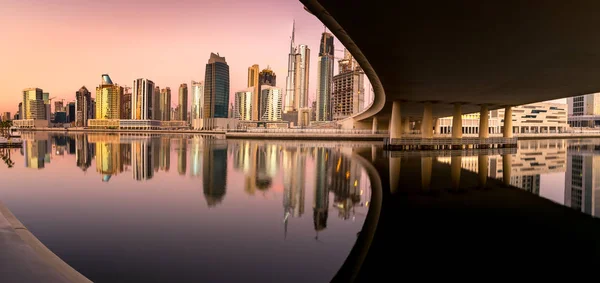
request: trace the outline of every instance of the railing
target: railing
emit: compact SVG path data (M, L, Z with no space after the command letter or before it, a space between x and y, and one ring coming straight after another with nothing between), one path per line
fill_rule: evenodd
M349 134L366 135L379 134L384 135L390 133L386 130L377 131L373 132L372 130L359 130L337 129L304 129L300 128L296 129L285 128L279 129L258 129L255 128L251 129L229 129L228 132L236 132L259 133L285 133L296 134L300 133L313 134Z
M493 137L482 139L473 137L453 138L444 138L440 137L432 138L410 137L403 137L395 139L385 138L384 141L384 145L414 145L437 146L465 145L477 145L500 144L517 144L517 137L508 138L502 137Z

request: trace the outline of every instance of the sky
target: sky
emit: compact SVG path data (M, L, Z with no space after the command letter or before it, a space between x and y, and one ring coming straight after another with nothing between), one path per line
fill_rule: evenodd
M81 0L0 0L2 15L0 19L0 111L15 113L22 98L22 90L31 87L41 88L56 100L74 101L76 91L84 85L95 95L95 88L100 84L102 73L108 73L113 81L122 86L131 86L135 78L148 78L161 88L170 87L175 94L180 84L204 80L205 66L212 51L224 56L230 68L230 101L233 102L233 92L247 88L247 68L254 64L259 64L261 70L269 65L277 75L277 87L285 88L292 22L296 20L296 45L306 44L311 48L309 93L311 102L315 99L318 47L324 26L317 18L304 10L302 4L296 0L256 0L250 1L228 0L211 1L199 0L187 0L169 1L159 0L139 1L105 0L101 1ZM336 38L335 48L342 51L343 47ZM178 99L177 95L172 96L172 106L176 106ZM343 57L343 52L336 51L336 57Z

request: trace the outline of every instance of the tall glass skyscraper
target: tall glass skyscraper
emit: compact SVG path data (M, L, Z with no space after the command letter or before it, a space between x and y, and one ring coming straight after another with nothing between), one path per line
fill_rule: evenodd
M171 90L169 87L165 87L167 88L161 90L160 93L160 102L161 108L159 120L166 121L170 121L171 111Z
M317 76L316 119L318 121L331 121L332 119L331 99L333 71L334 67L334 39L332 34L324 32L321 38L318 62Z
M76 127L86 127L88 119L93 119L92 112L91 94L88 89L83 85L76 93L76 118L75 116Z
M192 90L192 106L191 108L192 120L196 119L200 119L203 118L203 114L204 88L203 82L199 82L193 81L191 82Z
M229 72L229 67L226 62L225 57L221 57L217 54L211 53L208 63L206 64L204 98L204 118L228 118L229 94L230 87Z
M306 45L295 46L295 22L294 24L290 46L290 51L288 59L288 73L286 83L286 93L284 109L284 113L298 111L299 109L308 107L308 95L310 59L310 48Z
M43 90L38 88L28 88L23 91L22 115L19 119L26 120L24 119L45 120L46 118L46 108L44 103L43 94Z
M120 98L123 92L123 88L113 83L108 74L102 74L102 80L101 85L96 88L96 119L120 119Z
M133 84L132 105L132 113L131 120L154 120L153 112L155 105L154 104L154 90L155 86L153 82L147 79L141 78L134 80Z
M180 111L179 112L179 116L178 120L183 121L187 121L188 119L188 87L186 83L184 83L180 85L179 90L179 107Z
M252 92L251 105L254 106L252 110L251 116L251 120L259 120L260 116L259 112L260 106L260 98L259 69L259 65L255 64L248 68L248 88L252 88Z

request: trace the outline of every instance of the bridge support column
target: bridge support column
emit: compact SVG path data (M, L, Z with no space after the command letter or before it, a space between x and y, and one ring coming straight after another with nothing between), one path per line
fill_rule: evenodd
M374 134L376 134L378 130L378 121L377 117L373 117L372 132Z
M430 188L431 181L432 167L432 157L422 157L421 160L421 175L422 189L425 190L429 190Z
M488 174L488 156L486 155L482 155L478 156L478 167L479 181L479 185L482 189L486 186Z
M504 121L504 126L503 137L507 138L511 138L513 137L512 114L512 108L509 106L505 108Z
M410 121L408 117L404 117L402 121L402 134L409 134L411 130L410 127Z
M390 191L392 194L396 192L399 186L400 174L401 158L399 157L390 157L389 161L389 165Z
M462 138L462 115L461 104L457 103L455 105L454 103L454 108L452 124L452 138L454 139L458 139Z
M512 161L512 155L510 154L507 154L503 155L503 181L506 186L509 186L510 184L511 173Z
M433 136L433 123L432 110L432 106L431 102L427 102L424 104L424 108L422 122L421 128L422 138L432 138Z
M392 139L396 139L401 137L401 114L400 101L394 101L392 106L392 110L390 122L390 138Z
M480 115L479 132L479 138L481 139L485 139L489 137L489 113L488 106L486 105L481 105Z
M451 178L452 188L456 190L457 190L461 187L460 186L461 164L462 158L461 156L452 156L451 159Z

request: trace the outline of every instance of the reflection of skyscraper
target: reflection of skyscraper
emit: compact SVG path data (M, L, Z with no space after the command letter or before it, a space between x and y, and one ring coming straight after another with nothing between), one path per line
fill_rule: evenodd
M203 138L199 136L194 136L191 140L191 147L190 151L191 157L191 176L196 177L202 177L202 167L203 151L204 147L203 142Z
M334 194L334 204L339 210L339 216L344 219L348 219L353 208L356 204L360 202L361 197L359 184L362 173L360 166L349 158L345 157L342 153L338 151L331 152L331 168L333 172L329 174L332 178L331 183L331 189Z
M301 217L304 212L304 200L305 194L304 190L305 174L305 165L306 155L303 149L298 147L299 148L286 148L283 152L283 166L284 194L283 201L285 217L291 216L296 217Z
M567 158L567 168L565 182L565 205L585 213L596 217L600 216L600 156L596 156L592 154L570 154Z
M316 181L313 208L313 215L314 227L316 231L324 230L327 226L328 211L329 203L329 185L327 181L329 174L329 150L324 148L318 148L316 155Z
M92 147L88 140L87 135L82 134L78 134L75 136L76 154L76 159L77 167L81 168L85 172L91 166L92 158Z
M160 170L167 172L170 170L170 157L171 141L169 137L161 137L160 148L159 156Z
M511 176L510 184L514 186L525 190L534 194L539 195L540 191L540 174L537 174L533 175L529 175Z
M203 160L203 189L206 200L209 207L215 206L222 201L226 193L227 179L227 144L218 144L213 140L205 140L205 144Z
M121 148L119 143L104 142L98 141L96 144L96 166L97 172L103 175L102 178L104 182L108 182L112 176L122 172L122 167L120 150Z
M182 137L179 141L178 148L178 171L179 175L185 175L187 171L187 139Z
M25 167L35 169L43 169L45 166L45 161L49 142L46 140L25 140L23 145L25 160Z
M152 142L147 140L142 140L140 141L133 141L131 145L132 151L132 171L133 179L139 181L152 179L154 175L154 162L155 156L153 155L153 151Z

